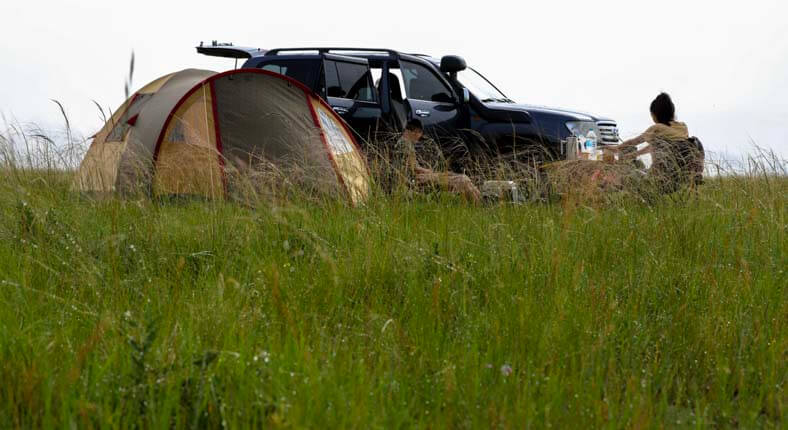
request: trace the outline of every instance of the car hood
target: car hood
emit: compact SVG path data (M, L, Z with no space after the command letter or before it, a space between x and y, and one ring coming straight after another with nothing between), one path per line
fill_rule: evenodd
M494 103L484 103L488 108L499 110L514 110L525 111L531 114L541 115L562 116L567 121L614 121L608 118L580 112L558 108L533 105L510 103L502 103L496 102Z

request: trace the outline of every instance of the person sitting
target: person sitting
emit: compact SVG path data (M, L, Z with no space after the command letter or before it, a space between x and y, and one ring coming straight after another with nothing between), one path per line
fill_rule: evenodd
M675 120L675 106L669 95L663 92L656 97L651 104L650 111L654 124L638 136L628 140L612 149L620 154L622 160L635 158L644 154L650 154L652 158L652 165L649 171L649 176L653 178L664 192L672 192L678 190L679 186L685 183L698 183L697 168L699 161L702 167L703 150L698 138L690 138L687 125ZM627 153L631 148L644 143L648 144L641 149Z
M433 186L462 196L468 201L477 204L481 201L481 193L468 176L452 172L437 172L423 165L418 158L416 147L421 144L424 136L422 123L418 119L413 119L406 124L405 129L396 145L392 164L396 174L404 176L406 182L424 186Z

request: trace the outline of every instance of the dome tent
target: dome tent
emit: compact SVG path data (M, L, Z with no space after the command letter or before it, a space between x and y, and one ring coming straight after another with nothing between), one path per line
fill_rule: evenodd
M362 202L369 193L369 178L366 163L348 127L320 97L300 83L282 75L258 69L242 69L221 73L202 70L188 69L157 79L145 86L126 101L95 136L76 176L74 185L77 190L99 192L146 192L156 196L186 194L219 199L228 193L228 173L252 171L259 165L275 166L280 172L297 171L299 176L295 181L322 189L341 190L355 204Z

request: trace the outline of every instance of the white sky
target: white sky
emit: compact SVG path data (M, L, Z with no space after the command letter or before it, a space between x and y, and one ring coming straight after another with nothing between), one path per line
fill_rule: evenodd
M190 67L224 70L233 67L232 60L198 56L193 47L201 40L216 40L264 48L325 45L384 47L434 55L459 54L517 102L571 108L616 118L625 137L637 134L651 124L647 106L659 91L668 91L676 102L678 119L688 123L691 134L701 137L708 149L736 155L752 151L752 141L788 157L788 0L714 1L636 0L435 2L431 1L264 1L244 2L139 0L125 2L105 1L1 0L0 5L0 112L13 119L54 128L63 123L51 98L63 102L75 128L87 136L101 127L98 112L91 99L114 109L123 101L123 86L132 49L136 54L135 89L163 74Z

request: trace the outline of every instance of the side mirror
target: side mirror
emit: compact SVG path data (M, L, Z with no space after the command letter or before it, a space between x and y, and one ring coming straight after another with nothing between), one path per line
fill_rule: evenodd
M463 88L462 93L462 99L464 104L466 104L470 102L470 92L467 88Z
M465 61L462 57L451 55L442 57L440 65L440 71L444 73L456 73L464 70L468 67Z

